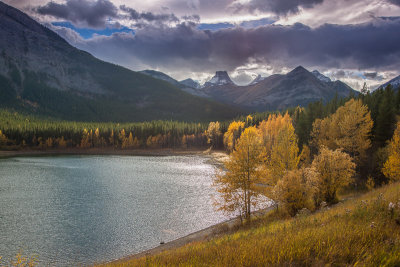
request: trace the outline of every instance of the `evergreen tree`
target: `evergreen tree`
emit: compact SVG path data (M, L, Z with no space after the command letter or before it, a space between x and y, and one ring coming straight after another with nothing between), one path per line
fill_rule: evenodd
M382 99L379 104L378 109L378 114L376 119L375 138L376 143L380 146L383 146L386 142L388 140L392 137L395 125L396 120L395 111L394 93L390 84L385 89L383 93Z

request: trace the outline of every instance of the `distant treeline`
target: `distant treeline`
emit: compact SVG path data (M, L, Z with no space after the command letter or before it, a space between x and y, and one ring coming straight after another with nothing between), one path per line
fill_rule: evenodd
M5 149L35 148L42 149L65 148L73 148L112 147L118 149L149 148L208 148L211 142L215 148L224 149L224 143L223 136L232 121L218 122L218 134L211 138L215 138L214 143L210 141L210 131L206 132L210 125L206 123L190 123L171 121L156 121L140 123L94 123L62 121L25 115L9 110L1 110L0 115L0 148ZM288 112L292 119L298 139L299 148L309 143L311 131L315 120L324 118L332 114L347 101L352 98L361 99L369 108L374 124L371 138L374 150L381 148L393 134L397 116L400 112L400 90L394 91L390 85L384 89L380 89L370 93L364 89L360 95L352 95L345 99L340 99L336 97L327 103L320 101L311 103L306 107L297 107L279 111L283 113ZM237 118L233 121L242 121L246 126L257 125L271 114L279 112L264 112L250 115L251 119L245 116Z

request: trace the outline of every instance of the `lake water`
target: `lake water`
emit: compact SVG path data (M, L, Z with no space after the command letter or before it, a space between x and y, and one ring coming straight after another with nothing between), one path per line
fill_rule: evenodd
M56 157L19 157L0 160L0 254L3 264L21 251L26 255L37 255L41 265L51 265L64 266L108 261L148 249L159 245L160 241L170 241L225 220L226 216L214 210L212 196L216 194L211 185L215 169L211 164L207 163L208 158L197 156L144 157L134 156L58 156Z

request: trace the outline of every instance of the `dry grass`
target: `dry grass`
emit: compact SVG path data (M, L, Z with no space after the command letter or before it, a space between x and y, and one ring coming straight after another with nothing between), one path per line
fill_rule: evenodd
M400 183L395 183L344 201L332 207L307 216L306 215L290 219L280 219L278 211L272 212L263 219L261 223L209 241L195 243L156 255L132 260L118 265L123 266L264 266L319 266L323 265L334 266L400 266L400 205ZM396 203L396 208L390 212L389 207L389 202Z

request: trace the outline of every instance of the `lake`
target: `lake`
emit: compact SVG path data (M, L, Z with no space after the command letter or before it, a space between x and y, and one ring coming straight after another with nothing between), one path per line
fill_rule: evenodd
M55 157L21 157L0 159L0 256L3 256L3 264L20 251L25 255L37 255L41 265L52 265L63 266L81 264L85 265L107 261L125 256L158 246L161 241L170 241L228 219L222 214L214 210L212 198L216 193L212 186L212 181L216 168L208 162L209 158L200 156L178 156L156 157L124 156L57 156Z

